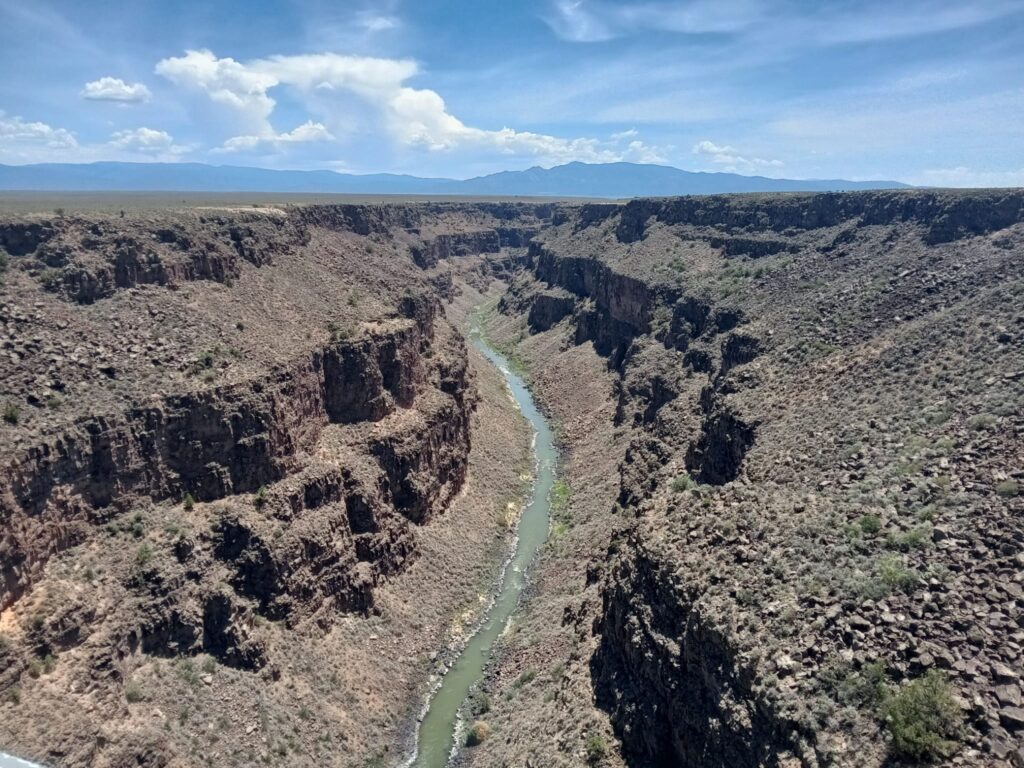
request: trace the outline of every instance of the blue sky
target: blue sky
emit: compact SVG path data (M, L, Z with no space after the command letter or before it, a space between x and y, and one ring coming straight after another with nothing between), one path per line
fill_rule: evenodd
M461 177L575 160L657 162L684 168L786 177L894 178L919 185L1024 185L1024 0L774 0L637 0L408 1L210 0L73 2L61 0L0 0L0 163L154 160Z

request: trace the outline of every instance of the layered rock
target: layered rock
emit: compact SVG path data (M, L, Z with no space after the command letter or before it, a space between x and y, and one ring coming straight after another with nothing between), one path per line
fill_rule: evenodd
M186 496L205 502L252 491L281 479L298 465L298 454L313 450L326 424L379 420L399 407L410 407L425 384L424 355L430 345L436 308L429 302L420 302L415 317L393 321L389 327L367 332L363 337L335 343L253 381L165 398L163 402L107 416L92 416L10 458L0 489L0 515L3 525L3 590L0 605L7 606L25 590L51 554L86 539L90 529L141 496L156 500ZM468 438L465 428L467 402L464 396L451 407L460 417L445 420L463 427L448 435L456 449L447 466L465 460Z

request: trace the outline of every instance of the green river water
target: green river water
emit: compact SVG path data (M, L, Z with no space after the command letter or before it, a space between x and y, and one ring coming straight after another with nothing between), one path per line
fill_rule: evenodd
M506 358L488 346L476 322L471 333L473 345L490 360L503 375L519 408L534 430L533 448L536 465L534 485L518 525L514 552L505 567L494 602L484 621L454 662L431 697L419 728L416 755L407 765L411 768L443 768L449 763L455 747L457 734L462 740L464 728L460 728L460 711L474 684L480 681L492 648L517 606L526 581L526 573L537 552L547 538L549 525L550 494L555 482L556 453L553 436L545 418L538 409L524 381L511 368Z

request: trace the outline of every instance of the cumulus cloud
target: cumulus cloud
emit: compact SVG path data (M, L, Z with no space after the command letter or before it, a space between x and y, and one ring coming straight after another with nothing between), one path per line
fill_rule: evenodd
M728 145L720 145L708 140L703 140L696 143L692 150L693 154L709 158L712 162L724 166L723 170L732 172L737 171L780 167L784 164L779 160L745 156L741 154L736 148Z
M78 143L72 133L62 128L54 128L44 122L28 122L17 116L8 116L0 110L0 144L27 144L56 149L68 149L77 147Z
M262 144L281 144L324 141L329 141L335 138L322 123L308 121L291 131L270 136L243 135L234 137L226 141L219 151L231 152L255 149Z
M288 134L277 134L269 120L277 103L268 91L279 86L289 86L321 103L333 91L353 96L369 105L382 121L385 129L398 144L436 152L460 149L474 149L541 158L555 163L576 160L599 162L621 160L626 156L647 157L656 155L655 150L635 140L625 150L593 138L564 138L505 127L495 131L467 125L448 111L444 99L434 90L409 87L406 82L419 72L416 62L409 60L327 54L277 56L245 62L218 57L206 49L161 61L155 71L177 84L205 92L213 101L232 108L246 122L247 134L230 139L223 148L227 151L251 149L263 143L280 144L299 141L329 140L330 132L325 124L309 122Z
M270 131L267 121L276 103L265 92L279 83L273 76L248 68L231 58L219 59L208 51L188 51L184 57L164 59L157 64L156 72L176 84L201 89L215 102L228 106L242 113L247 120Z
M187 149L174 144L173 137L165 131L143 127L131 130L125 130L116 132L111 136L110 145L118 149L134 152L149 153L182 154Z
M86 83L81 93L81 97L89 100L108 101L127 103L135 103L148 101L151 97L151 91L142 83L129 84L119 78L103 77L97 80Z

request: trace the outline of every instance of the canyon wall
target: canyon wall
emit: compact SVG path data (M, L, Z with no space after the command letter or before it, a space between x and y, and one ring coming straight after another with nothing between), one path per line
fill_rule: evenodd
M535 240L499 307L529 371L545 369L546 361L529 357L534 348L568 359L572 345L591 343L615 375L615 421L629 436L606 526L616 526L609 552L593 552L578 569L580 604L564 607L563 623L594 632L596 649L587 666L592 694L610 719L628 766L888 765L921 759L946 764L1010 766L1019 759L1022 728L1012 711L1019 692L1006 670L1022 661L1015 643L997 630L971 630L972 615L988 615L1015 637L1021 618L1018 588L998 586L1010 558L1020 558L1020 417L1003 404L1019 400L1021 262L1024 234L1024 192L1009 190L682 198L562 207ZM912 737L887 714L925 681L945 712ZM517 694L517 706L492 715L500 729L524 729L545 704ZM567 748L533 727L531 757ZM970 547L1001 555L966 567ZM500 764L499 750L481 750L473 765ZM538 578L570 568L553 555ZM506 664L513 669L529 655L512 646ZM599 606L587 590L600 578Z

